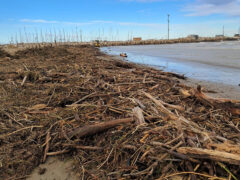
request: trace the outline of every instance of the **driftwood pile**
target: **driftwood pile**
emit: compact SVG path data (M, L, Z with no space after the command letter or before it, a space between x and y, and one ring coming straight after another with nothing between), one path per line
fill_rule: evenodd
M201 87L194 89L182 85L178 79L184 77L182 76L124 62L100 53L98 49L88 46L58 46L30 49L18 52L10 60L0 59L0 178L5 179L23 179L28 177L32 170L51 156L70 157L74 159L76 171L82 179L235 179L240 179L240 101L212 98L203 93Z
M0 58L8 58L12 56L4 50L4 49L0 47Z

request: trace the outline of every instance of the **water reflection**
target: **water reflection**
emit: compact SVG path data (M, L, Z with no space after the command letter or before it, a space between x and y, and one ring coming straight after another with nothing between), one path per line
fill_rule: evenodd
M240 84L240 70L238 69L230 68L226 67L209 65L196 62L182 61L177 60L173 58L165 58L146 55L140 54L139 52L135 53L126 51L126 46L124 50L128 55L127 60L131 62L147 65L152 66L165 71L179 73L179 74L183 74L187 77L196 79L201 80L210 81L214 82L227 84L232 85L236 85ZM114 55L119 55L121 52L121 48L113 47L115 48L101 48L101 50L109 54Z

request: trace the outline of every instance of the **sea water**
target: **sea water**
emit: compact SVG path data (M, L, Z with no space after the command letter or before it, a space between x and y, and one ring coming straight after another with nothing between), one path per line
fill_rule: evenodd
M238 86L240 83L240 41L232 41L230 42L212 42L190 43L169 44L157 45L146 45L124 46L105 47L101 48L102 51L112 55L118 55L123 52L129 56L125 59L131 62L143 64L151 66L165 71L178 73L183 74L187 77L200 80L209 81L226 84Z

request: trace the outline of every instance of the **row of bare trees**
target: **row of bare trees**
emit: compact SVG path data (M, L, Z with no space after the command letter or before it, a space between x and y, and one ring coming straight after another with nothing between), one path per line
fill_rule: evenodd
M35 28L30 31L26 29L26 27L20 29L14 34L9 37L9 44L26 44L35 43L33 44L40 43L78 43L89 42L94 40L107 41L119 41L120 39L120 34L118 29L113 31L112 27L107 33L103 28L95 31L85 32L84 34L83 30L77 27L70 30L60 29L55 28L47 29L39 29ZM133 32L129 31L127 35L126 41L130 41L133 37Z

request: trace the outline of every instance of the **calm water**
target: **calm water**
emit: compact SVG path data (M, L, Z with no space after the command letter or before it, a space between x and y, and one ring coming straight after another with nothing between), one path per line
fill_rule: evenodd
M240 41L234 42L203 43L180 44L162 45L155 45L133 46L127 46L105 47L100 49L108 54L117 55L123 52L128 54L127 60L132 62L149 65L161 69L165 71L178 73L194 79L216 82L221 83L238 86L240 83Z

